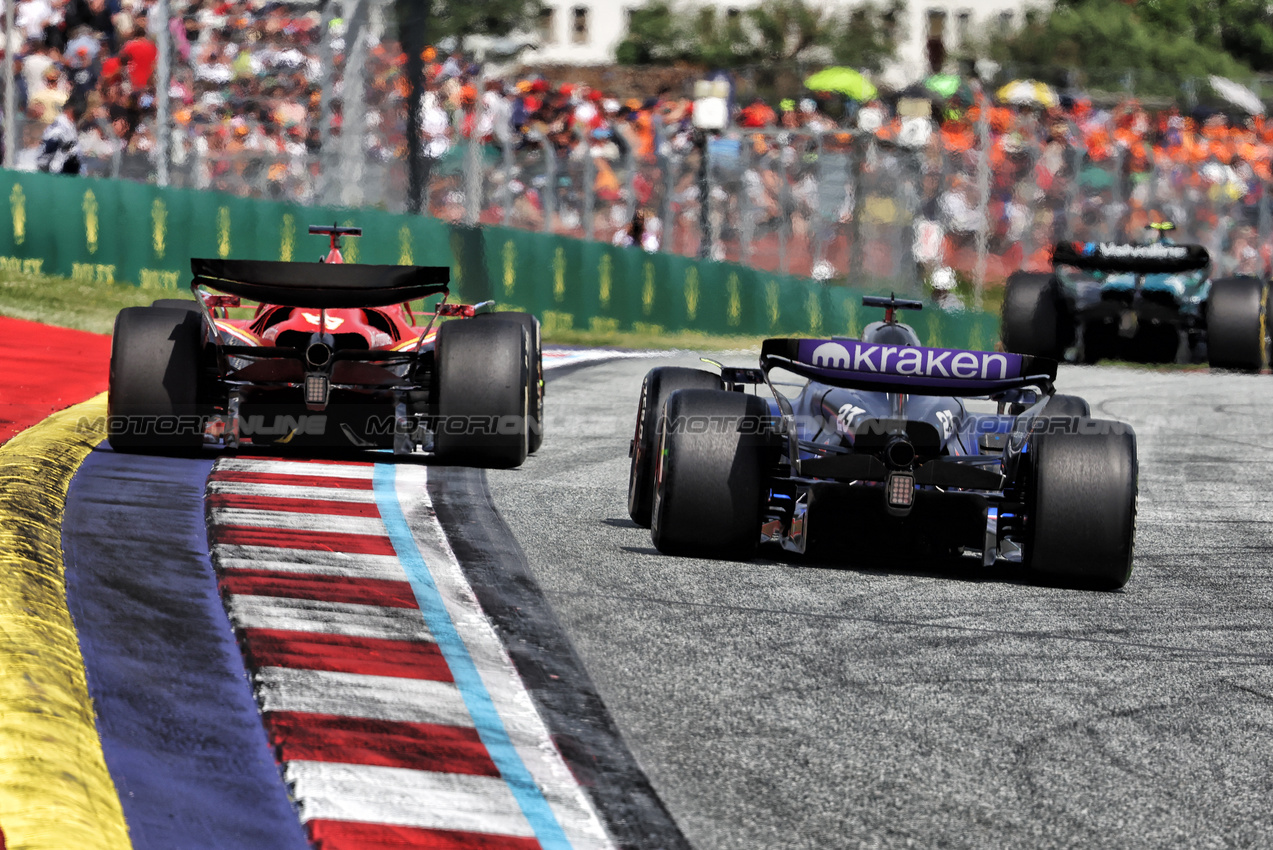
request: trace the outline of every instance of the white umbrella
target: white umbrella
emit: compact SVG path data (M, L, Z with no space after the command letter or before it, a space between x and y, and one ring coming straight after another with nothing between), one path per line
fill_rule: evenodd
M1213 89L1220 97L1252 114L1264 114L1264 106L1257 95L1246 87L1232 80L1212 74L1209 79L1210 84Z

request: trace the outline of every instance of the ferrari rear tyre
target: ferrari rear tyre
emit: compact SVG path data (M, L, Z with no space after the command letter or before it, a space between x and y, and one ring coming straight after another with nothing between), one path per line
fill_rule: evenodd
M108 441L113 449L121 451L188 450L201 448L208 409L201 403L199 389L203 343L201 317L196 313L184 310L150 307L133 307L120 310L114 325L110 366L108 402Z
M1002 326L1001 333L1004 349L1009 352L1061 359L1073 333L1072 328L1066 327L1067 318L1059 294L1057 284L1052 274L1017 272L1009 276L1006 286L1002 311Z
M518 322L525 327L530 341L531 359L532 365L529 390L530 396L531 420L529 426L529 453L533 454L541 447L543 439L545 386L542 353L542 341L541 326L537 317L529 313L508 311L503 312L479 313L475 318L491 317L497 319Z
M655 468L656 477L651 532L655 547L667 554L701 554L713 557L749 557L759 544L766 448L762 429L769 407L757 396L718 390L682 389L670 395L660 426Z
M198 303L190 299L159 299L152 302L151 307L154 308L175 309L198 313L199 309Z
M654 452L659 430L659 423L665 402L672 393L680 389L700 389L723 390L723 383L719 375L703 370L678 367L657 367L648 372L643 382L637 414L635 433L630 450L630 471L628 493L628 507L631 518L639 527L650 527L654 495Z
M1266 295L1264 283L1255 277L1237 277L1213 280L1206 308L1207 340L1208 359L1212 368L1255 372L1260 370L1266 361L1268 342L1267 338Z
M531 350L525 327L518 321L495 321L452 320L441 324L435 341L436 423L434 451L439 459L451 464L501 468L519 467L527 457L529 442L529 376L531 372Z
M1121 588L1129 580L1132 570L1138 474L1135 434L1125 423L1076 417L1063 428L1051 428L1030 438L1025 475L1025 565L1040 577L1057 582L1107 589Z

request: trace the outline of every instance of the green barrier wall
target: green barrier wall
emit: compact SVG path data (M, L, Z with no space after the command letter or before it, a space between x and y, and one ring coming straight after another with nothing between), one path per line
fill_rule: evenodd
M327 251L325 239L307 234L307 225L332 222L362 226L365 236L344 242L347 261L451 266L454 290L468 303L493 299L503 308L525 309L539 315L549 336L567 331L656 333L690 331L729 336L856 335L879 311L865 312L859 303L863 292L750 268L500 227L467 228L424 217L392 214L370 208L354 210L314 207L121 181L0 170L0 191L8 200L8 226L0 226L0 268L104 282L125 282L161 289L181 289L190 283L190 256L298 261L317 260ZM933 308L908 317L926 344L979 349L991 347L998 338L998 317L978 312L948 313Z

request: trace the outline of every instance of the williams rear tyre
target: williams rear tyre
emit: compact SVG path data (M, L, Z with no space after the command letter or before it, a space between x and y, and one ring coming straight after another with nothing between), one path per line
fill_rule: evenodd
M1208 358L1212 368L1256 372L1262 368L1268 357L1267 301L1264 282L1252 277L1235 277L1212 281L1206 308L1207 344Z
M1085 399L1073 395L1055 394L1048 401L1042 414L1046 416L1079 417L1087 418L1091 416L1090 405Z
M133 307L120 310L114 325L109 377L108 410L108 441L114 450L135 452L196 450L203 445L203 434L210 408L201 403L200 382L203 349L202 320L198 313L184 310L150 307Z
M650 534L657 549L667 554L699 554L711 557L749 558L759 544L761 512L763 506L766 441L762 432L769 406L758 396L715 390L683 389L669 397L660 426L655 468L655 491Z
M1025 474L1025 565L1040 578L1057 583L1115 590L1126 584L1132 572L1138 473L1135 435L1130 426L1114 421L1077 418L1048 420L1051 427L1030 437Z
M1052 274L1017 272L1009 276L1006 286L1002 311L1001 335L1004 348L1008 352L1061 359L1072 340L1073 329L1059 293L1059 285Z
M657 367L647 373L642 386L633 441L630 447L630 471L628 493L628 507L630 516L638 526L649 528L654 495L654 447L658 438L660 417L667 399L674 391L682 389L698 389L723 390L723 383L719 375L704 370L679 367Z
M542 337L540 321L533 314L522 312L506 311L502 312L480 313L474 318L491 317L497 319L518 322L525 327L530 341L531 361L532 366L529 389L531 400L531 420L529 425L528 450L532 455L541 447L543 439L545 386L542 353Z
M437 458L449 464L499 468L519 467L528 455L531 358L530 342L522 322L454 320L441 324L435 342L436 420L434 450Z

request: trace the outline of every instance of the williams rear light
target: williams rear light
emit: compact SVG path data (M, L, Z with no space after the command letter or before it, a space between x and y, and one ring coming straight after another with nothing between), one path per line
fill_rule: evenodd
M915 481L914 476L908 473L894 472L888 476L886 484L887 500L889 507L907 509L913 505Z

